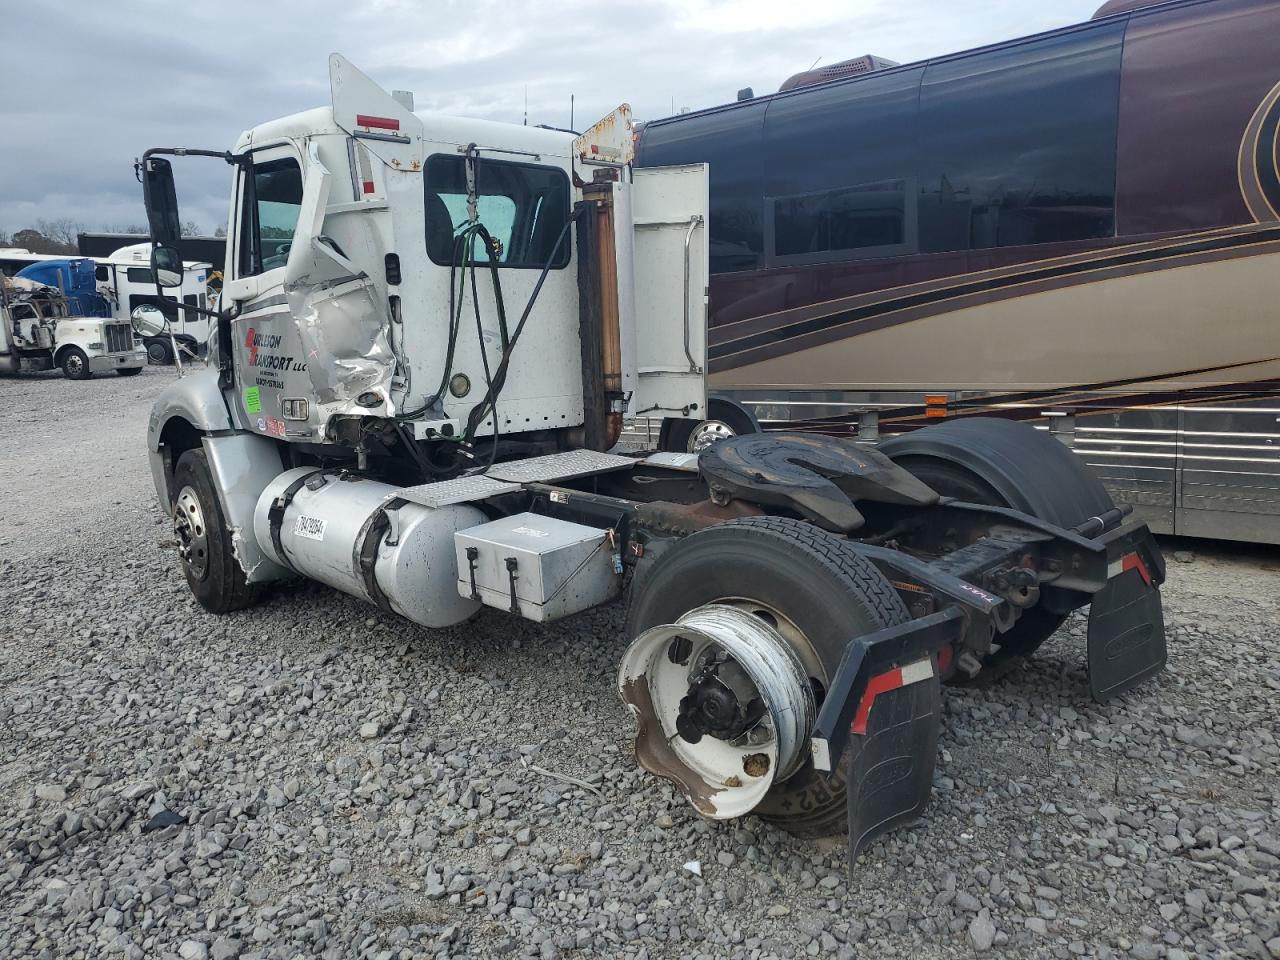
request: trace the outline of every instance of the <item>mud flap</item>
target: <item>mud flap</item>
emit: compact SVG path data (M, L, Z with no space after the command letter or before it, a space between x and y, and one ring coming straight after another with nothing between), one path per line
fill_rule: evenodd
M814 728L812 744L814 767L845 780L848 796L847 812L851 870L859 854L874 838L921 815L930 797L941 717L940 672L936 663L940 649L958 642L965 619L962 609L954 606L912 621L890 627L850 642L836 672Z
M1168 658L1161 597L1145 566L1128 567L1118 576L1114 577L1093 597L1089 619L1087 646L1088 668L1091 693L1096 702L1104 703L1126 692L1163 669Z
M920 817L930 798L940 724L940 683L936 669L931 677L876 696L870 706L864 736L854 736L847 747L848 829L851 868L864 848L879 835Z

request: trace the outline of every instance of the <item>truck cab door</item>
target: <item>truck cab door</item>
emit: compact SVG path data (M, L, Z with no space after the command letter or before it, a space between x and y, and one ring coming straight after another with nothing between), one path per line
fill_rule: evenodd
M301 158L290 143L254 151L252 164L243 166L238 178L238 211L234 242L233 277L226 285L226 296L240 309L230 327L235 384L233 403L240 423L256 433L284 437L283 399L309 396L302 345L285 294L286 269L303 207L303 170Z
M625 277L624 258L620 257L620 294L631 287L633 324L625 324L626 305L619 311L624 319L624 370L634 371L633 390L625 417L630 420L639 417L704 419L706 415L707 294L709 278L708 217L708 167L704 163L634 170L630 192L631 224L631 277ZM628 362L627 352L631 352L635 363Z

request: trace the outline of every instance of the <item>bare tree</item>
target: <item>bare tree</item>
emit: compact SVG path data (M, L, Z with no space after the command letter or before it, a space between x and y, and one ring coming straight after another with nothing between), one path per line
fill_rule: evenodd
M188 237L201 236L203 232L202 227L196 222L192 220L187 220L181 224L181 236Z
M225 225L220 224L215 229L213 235L216 238L225 238L227 235L227 231Z
M36 226L39 232L59 248L51 252L73 254L78 251L78 234L85 231L85 224L70 218L60 218L52 220L40 219Z
M0 246L7 247L12 246L12 241L7 231L3 229L0 229Z

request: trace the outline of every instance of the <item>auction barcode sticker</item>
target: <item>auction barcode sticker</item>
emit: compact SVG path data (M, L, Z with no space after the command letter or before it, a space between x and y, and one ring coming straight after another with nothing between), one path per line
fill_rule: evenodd
M293 535L318 541L323 541L326 524L325 519L315 518L301 515L295 519Z

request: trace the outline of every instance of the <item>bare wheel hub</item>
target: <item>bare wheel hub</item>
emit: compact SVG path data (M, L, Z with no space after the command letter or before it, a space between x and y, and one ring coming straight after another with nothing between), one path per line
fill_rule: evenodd
M794 774L804 764L816 711L813 689L800 658L772 621L739 606L722 603L701 606L681 616L676 623L657 626L640 635L624 654L619 677L621 696L637 717L636 758L643 767L676 783L701 814L718 819L737 817L754 810L774 784Z
M715 420L707 420L697 425L690 435L687 447L689 453L700 453L719 441L737 436L733 428L723 421Z
M178 544L178 551L183 563L192 575L198 579L203 579L208 572L208 531L198 496L192 486L186 486L180 492L174 506L174 529Z

